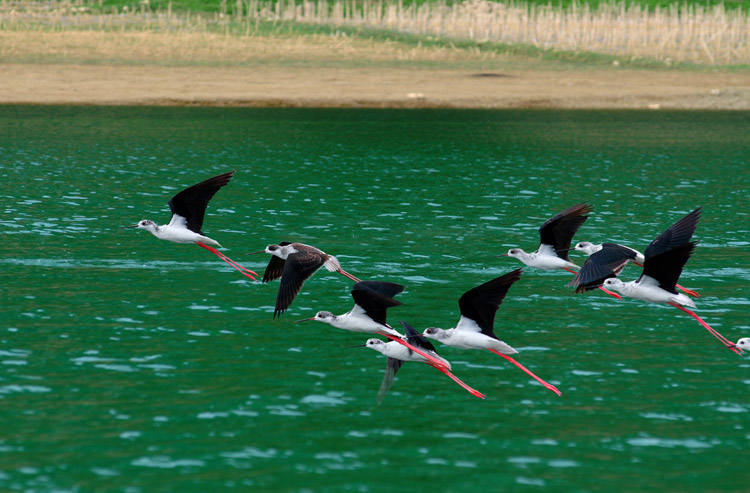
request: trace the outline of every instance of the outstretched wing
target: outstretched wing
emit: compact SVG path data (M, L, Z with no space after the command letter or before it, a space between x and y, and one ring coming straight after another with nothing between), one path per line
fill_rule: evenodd
M289 307L300 291L305 281L313 275L323 264L322 257L317 255L314 256L306 255L299 256L294 253L287 258L285 263L277 297L274 314L274 318L281 315Z
M539 230L540 238L540 244L544 244L552 246L555 250L557 256L564 260L570 261L568 254L573 237L581 225L587 220L588 216L584 215L592 211L592 207L588 204L584 202L571 207L545 221Z
M661 254L667 251L683 245L690 241L695 230L703 207L699 207L682 218L661 234L649 244L644 253L645 259Z
M512 284L521 278L522 269L518 269L474 288L463 294L459 300L459 305L462 321L468 319L472 321L480 328L482 333L491 337L496 337L493 332L495 315L498 308L502 302ZM456 328L460 330L471 325L466 323L459 323Z
M595 289L601 286L606 279L617 276L629 261L635 261L637 252L627 247L612 243L603 243L601 249L589 256L581 268L569 284L576 287L575 293L579 293Z
M645 276L651 277L656 280L661 288L673 294L677 294L676 285L681 274L684 266L691 255L698 242L689 242L653 256L646 256L643 272L639 280Z
M404 361L388 357L387 360L385 374L381 383L376 399L377 405L380 405L386 396L389 390L394 383L396 374L402 365Z
M405 286L392 282L378 281L359 281L353 287L353 289L358 289L370 291L386 297L391 298L401 293L405 288Z
M377 323L382 325L386 325L386 312L388 308L403 304L391 297L403 292L404 286L395 283L376 281L361 281L354 284L351 293L356 305L362 308L368 317Z
M185 189L173 196L169 201L170 210L174 216L176 214L186 219L187 223L187 228L195 233L202 234L201 230L207 205L211 199L219 189L228 184L236 171L232 171L208 179L202 182Z

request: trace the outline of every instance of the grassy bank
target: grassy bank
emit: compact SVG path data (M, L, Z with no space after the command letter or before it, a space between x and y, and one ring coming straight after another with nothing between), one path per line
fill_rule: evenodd
M31 33L58 32L152 33L173 39L172 58L185 59L192 53L206 51L185 44L184 37L217 35L236 38L259 36L318 36L355 37L374 43L396 42L412 48L473 52L482 56L506 56L573 61L580 63L629 64L639 66L665 66L685 64L747 68L750 63L750 13L742 8L728 9L722 5L704 6L704 2L678 2L663 8L655 1L555 5L526 2L495 3L476 0L458 3L432 2L408 3L391 0L365 1L336 0L312 2L240 0L207 3L196 1L182 4L201 11L175 9L173 3L144 2L127 5L104 2L13 2L2 0L0 4L0 34L5 40L0 47L0 56L5 61L31 56L23 38L33 45ZM52 49L58 58L67 52L43 39L39 44L41 58ZM79 44L66 51L97 50L97 46ZM208 6L218 4L218 12L208 13ZM158 43L165 52L169 51L168 43ZM127 43L119 49L128 50Z

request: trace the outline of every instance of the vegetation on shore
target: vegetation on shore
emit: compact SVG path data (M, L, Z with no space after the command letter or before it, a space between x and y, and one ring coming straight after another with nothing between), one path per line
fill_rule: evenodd
M0 37L22 32L72 32L76 31L147 32L163 35L186 33L241 37L256 36L351 36L374 42L396 42L411 46L470 50L487 54L589 63L643 66L707 65L746 69L750 64L750 11L743 8L727 8L731 1L708 7L706 0L683 0L662 8L662 0L644 0L572 2L566 0L543 3L537 0L497 2L478 0L451 2L392 0L212 0L143 0L138 4L117 0L88 0L36 2L0 0ZM10 56L7 48L0 50L0 61Z

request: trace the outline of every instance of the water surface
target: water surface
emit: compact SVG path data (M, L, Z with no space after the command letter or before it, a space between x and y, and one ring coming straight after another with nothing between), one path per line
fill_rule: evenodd
M706 207L695 237L701 241L680 282L700 292L697 313L731 340L750 335L748 286L750 114L739 112L634 112L125 108L0 106L0 192L3 202L3 312L0 332L0 490L217 490L229 488L298 491L491 491L744 490L750 434L750 365L724 348L696 322L673 308L610 298L602 293L573 296L568 273L527 269L497 313L497 335L519 350L518 360L564 392L559 398L492 353L438 347L459 377L488 396L479 401L426 365L405 364L383 406L374 405L386 359L373 351L348 347L365 339L318 323L293 324L323 308L340 314L351 308L350 281L324 271L315 274L285 316L271 319L277 286L250 282L200 247L163 243L144 231L119 229L142 219L169 220L168 199L182 188L227 170L238 170L234 180L212 200L203 231L223 244L230 257L261 273L268 257L247 254L279 241L302 241L337 255L345 269L361 278L395 281L408 286L388 320L405 320L421 331L428 326L452 327L458 320L457 298L466 290L520 266L514 259L495 257L513 247L536 249L539 225L552 214L584 200L596 209L575 240L617 241L642 250L658 234L694 207ZM630 266L622 277L633 280L640 270Z

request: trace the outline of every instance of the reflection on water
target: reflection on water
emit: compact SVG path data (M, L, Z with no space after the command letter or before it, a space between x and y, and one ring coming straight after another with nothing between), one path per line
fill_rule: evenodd
M748 187L747 152L750 127L747 113L638 112L305 110L25 107L0 108L0 193L2 197L4 322L0 326L0 417L0 490L126 490L260 488L267 490L496 489L600 489L742 489L741 477L721 472L748 444L748 364L724 349L691 318L673 309L591 293L573 296L568 273L526 270L496 314L497 335L520 351L517 360L563 390L560 399L506 362L486 352L438 347L453 364L455 374L488 396L484 401L472 398L426 365L411 365L400 373L383 406L374 405L386 361L379 354L350 347L364 338L325 326L292 323L323 309L342 314L352 307L348 280L318 271L282 318L271 319L278 284L253 283L196 247L170 244L120 227L148 217L167 222L169 196L202 178L236 168L236 178L211 201L205 230L237 261L260 273L269 259L248 254L278 241L304 241L337 255L347 270L362 278L399 281L408 287L389 314L391 324L403 319L420 330L430 326L451 327L459 320L457 298L468 289L520 266L512 259L496 257L513 246L534 250L540 224L553 213L586 199L596 210L580 232L580 240L621 242L642 249L678 217L701 204L706 208L695 237L701 242L683 273L684 284L701 292L697 313L733 341L750 333L746 315ZM632 265L621 276L630 281L641 272Z

